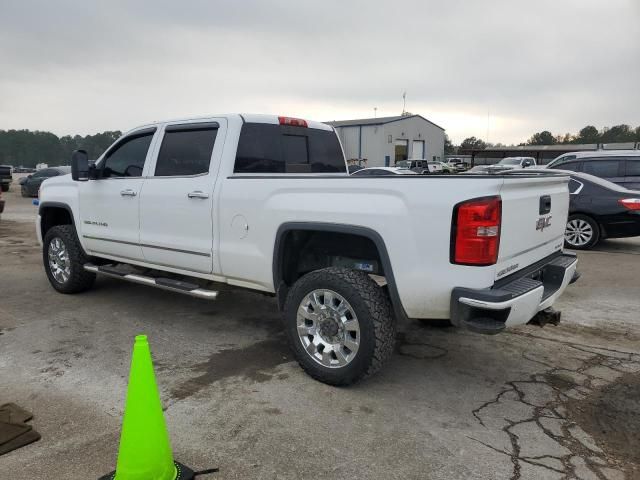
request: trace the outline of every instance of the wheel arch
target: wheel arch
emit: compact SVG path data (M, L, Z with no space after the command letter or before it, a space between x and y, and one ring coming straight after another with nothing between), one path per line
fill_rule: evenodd
M390 259L386 245L380 234L371 228L353 225L316 222L287 222L280 225L276 234L273 253L273 279L279 306L282 309L290 285L285 282L285 263L287 240L289 234L296 231L343 234L364 238L373 243L378 254L384 273L390 298L395 315L399 319L406 319L407 315L400 299Z
M39 205L40 226L42 238L46 235L47 231L54 226L67 224L71 225L77 230L73 213L71 207L67 204L59 202L44 202Z

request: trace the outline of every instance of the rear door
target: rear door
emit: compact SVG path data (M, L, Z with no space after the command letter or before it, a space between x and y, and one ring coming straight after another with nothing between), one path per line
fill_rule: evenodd
M213 265L214 186L226 130L226 119L209 119L205 122L192 122L166 125L163 130L162 141L158 143L155 163L145 183L141 198L140 242L145 260L154 264L203 273L211 273Z
M563 244L569 205L568 177L542 174L530 177L525 177L506 174L500 193L502 200L502 220L498 261L496 267L496 279L524 268L560 250Z

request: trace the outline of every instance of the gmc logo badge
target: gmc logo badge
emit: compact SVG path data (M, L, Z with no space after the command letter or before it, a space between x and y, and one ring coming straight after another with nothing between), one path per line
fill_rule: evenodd
M536 226L536 230L539 231L543 231L543 230L551 225L551 220L552 216L547 216L549 217L542 217L537 220Z

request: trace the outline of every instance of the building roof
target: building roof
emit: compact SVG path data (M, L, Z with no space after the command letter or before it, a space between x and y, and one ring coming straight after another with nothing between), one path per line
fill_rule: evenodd
M636 144L627 142L628 143L588 144L566 144L544 145L530 145L508 146L477 148L461 148L459 153L463 154L465 153L474 155L483 154L507 154L515 156L524 153L542 153L546 152L561 153L565 153L579 151L604 150L610 150L629 149L640 148L640 143Z
M427 122L444 131L444 128L436 124L421 116L422 115L414 115L383 117L360 119L323 122L335 127L356 126L366 126L386 124L402 120L418 117Z

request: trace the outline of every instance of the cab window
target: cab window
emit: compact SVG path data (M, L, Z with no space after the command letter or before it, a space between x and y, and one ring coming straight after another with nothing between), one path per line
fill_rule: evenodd
M106 154L105 159L101 167L103 178L124 177L141 177L145 161L150 144L154 134L155 128L154 131L148 131L144 133L127 137L116 145Z
M158 156L155 171L155 176L188 176L208 173L213 149L219 124L195 124L181 126L167 127Z

